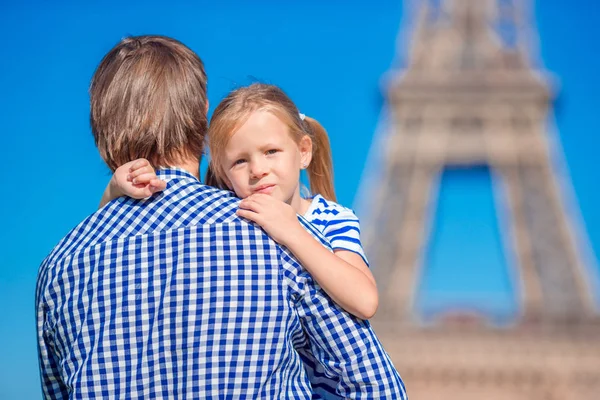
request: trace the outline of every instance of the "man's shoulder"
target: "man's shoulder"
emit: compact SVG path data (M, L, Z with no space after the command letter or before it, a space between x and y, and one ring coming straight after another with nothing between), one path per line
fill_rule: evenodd
M222 256L224 249L233 249L248 262L256 263L262 256L273 267L279 270L300 270L297 260L270 237L256 223L237 217L236 212L240 200L229 192L198 184L193 184L181 189L185 195L179 190L168 192L145 200L137 200L125 198L116 199L89 216L69 232L54 248L41 264L38 272L37 295L41 295L43 290L61 274L79 275L81 268L89 268L90 264L107 263L114 257L119 258L126 249L152 254L170 252L169 246L191 246L199 256L206 258L207 254Z
M117 198L87 217L75 227L55 246L42 265L53 264L73 254L103 243L117 241L140 235L154 235L175 230L213 225L239 225L251 230L261 229L241 219L236 215L239 199L231 192L204 185L196 181L178 181L174 180L169 182L166 190L149 198L140 200L125 197Z

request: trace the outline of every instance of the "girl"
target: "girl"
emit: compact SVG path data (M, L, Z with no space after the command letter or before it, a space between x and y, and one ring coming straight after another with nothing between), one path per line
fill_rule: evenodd
M212 158L207 175L206 184L234 191L241 199L237 215L256 222L275 240L288 248L331 298L347 311L362 319L369 319L375 314L378 304L378 295L375 281L369 269L360 241L359 220L352 211L336 203L332 179L332 161L327 133L317 121L301 114L288 96L279 87L263 84L253 84L233 91L217 106L211 119L208 134L209 147ZM157 178L148 160L140 159L123 165L117 170L106 191L101 205L122 194L141 199L164 189L166 184ZM316 241L301 225L297 218L298 213L314 225L330 242L334 252L330 252ZM307 199L300 196L300 172L307 168L311 191L315 196Z

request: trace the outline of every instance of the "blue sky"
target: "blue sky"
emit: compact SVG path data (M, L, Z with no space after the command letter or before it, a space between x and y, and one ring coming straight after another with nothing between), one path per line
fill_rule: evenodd
M88 83L99 60L121 37L131 34L157 33L176 37L194 49L204 59L208 73L211 110L231 88L258 80L283 86L305 114L315 117L328 129L331 137L338 197L342 204L352 206L383 102L381 78L394 63L403 8L400 1L271 1L246 2L229 0L216 2L75 2L53 2L52 6L42 2L29 1L0 5L0 34L4 37L0 67L0 140L5 166L0 212L5 227L0 234L0 304L4 313L0 327L0 399L40 399L35 342L33 293L38 264L63 235L96 208L109 174L95 150L89 126ZM573 185L593 250L600 252L599 169L596 162L600 121L595 117L600 87L600 58L595 38L600 37L598 13L591 0L573 0L568 4L555 0L543 0L536 5L536 20L540 38L540 52L544 65L560 82L555 120ZM481 215L489 215L491 193L484 191L470 198L453 198L462 180L450 177L450 184L440 191L446 216L434 238L453 237L443 231L461 218L464 210L481 203ZM447 267L458 255L441 253L444 263L437 265L426 284L435 289L443 281L454 290L462 290ZM484 277L502 300L511 298L505 272L492 270ZM492 251L498 238L492 231L485 245ZM445 241L440 248L452 248L452 242Z

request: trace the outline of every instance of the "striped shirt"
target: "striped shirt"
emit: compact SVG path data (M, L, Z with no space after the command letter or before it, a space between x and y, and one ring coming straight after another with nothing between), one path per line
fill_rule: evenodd
M158 177L168 182L166 190L146 200L116 199L84 220L59 243L40 266L36 290L38 349L44 397L48 399L142 398L194 399L198 398L257 399L307 399L311 397L311 386L299 353L311 352L329 375L339 377L338 392L347 398L405 399L404 386L387 355L368 324L353 318L333 304L287 250L279 246L256 225L239 219L235 214L239 201L229 193L202 185L191 174L179 169L158 170ZM300 221L327 247L326 241L304 220Z
M367 259L360 241L360 228L359 219L352 210L332 201L327 200L320 195L316 194L312 199L311 205L304 215L305 218L322 233L329 242L333 250L346 250L356 253L361 256L368 266Z

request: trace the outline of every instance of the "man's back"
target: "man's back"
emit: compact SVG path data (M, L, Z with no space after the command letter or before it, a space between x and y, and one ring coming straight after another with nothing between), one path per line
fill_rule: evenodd
M315 304L299 308L298 304L312 281L293 259L258 228L235 217L237 199L222 192L200 184L193 176L179 169L160 171L162 179L170 180L167 190L151 201L117 200L87 218L58 245L41 266L37 291L39 345L45 394L51 398L291 398L310 398L311 389L297 350L310 346L326 364L338 366L343 353L329 349L325 333L318 333L317 312L341 313L320 297ZM387 357L377 375L387 381L380 390L403 390L400 379L386 366ZM363 344L353 339L346 351L354 356ZM356 370L370 366L367 359ZM362 331L356 338L364 339Z

